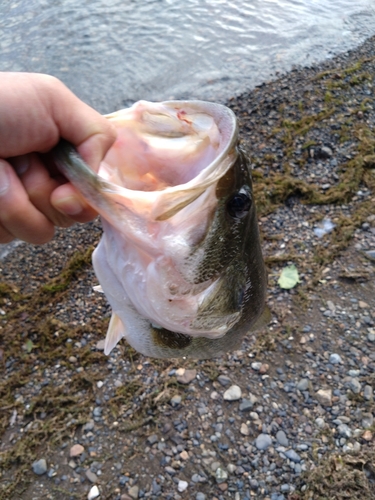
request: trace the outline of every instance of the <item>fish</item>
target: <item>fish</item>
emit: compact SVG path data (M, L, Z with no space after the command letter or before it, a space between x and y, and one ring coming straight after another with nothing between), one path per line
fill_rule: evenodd
M261 248L249 159L239 145L239 134L236 116L227 106L210 102L173 100L161 102L138 101L131 107L105 115L117 129L117 139L101 163L97 174L86 164L72 145L62 138L52 153L57 167L101 216L103 231L102 237L92 256L94 270L100 285L96 288L104 293L112 309L104 350L107 355L124 337L135 350L149 357L164 358L209 359L240 348L244 336L269 321L269 312L266 306L267 276Z

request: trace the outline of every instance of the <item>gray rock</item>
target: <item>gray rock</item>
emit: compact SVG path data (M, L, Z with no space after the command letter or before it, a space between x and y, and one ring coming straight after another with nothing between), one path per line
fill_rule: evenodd
M367 336L368 341L373 342L375 342L375 333L369 332Z
M325 427L325 422L323 418L319 417L317 419L316 417L315 423L317 426L317 427L321 428L321 429Z
M250 400L243 398L239 406L239 410L244 411L248 411L252 409L254 405L254 403Z
M88 480L92 483L96 483L98 480L98 478L96 474L89 469L85 472L85 474Z
M170 402L173 407L177 406L181 403L182 399L183 398L179 395L176 395L171 398Z
M154 443L158 442L158 436L156 434L152 434L154 435L150 435L147 439L147 442L151 445L156 444Z
M224 469L220 467L219 466L216 470L215 475L217 483L221 483L226 481L228 478L228 472Z
M32 468L33 472L38 475L42 475L47 472L47 464L45 459L41 459L34 462L33 461Z
M291 460L295 463L297 463L301 462L301 457L292 449L290 449L286 451L285 450L284 454L287 458Z
M276 434L276 438L279 444L286 447L290 444L289 443L287 437L284 431L283 430L279 430Z
M255 362L251 363L251 368L256 371L259 371L262 365L262 363L260 362Z
M373 413L363 413L362 416L362 427L366 429L370 428L373 426L374 422L374 418L372 414Z
M206 495L204 493L198 492L196 495L196 500L206 500Z
M358 378L352 378L349 383L349 387L354 394L359 394L361 390L361 384Z
M272 439L270 435L261 433L256 439L255 444L255 445L258 450L264 450L268 449L268 447L272 445Z
M346 424L340 424L337 428L337 430L340 436L347 438L349 438L352 436L352 432L348 425Z
M372 386L368 385L366 385L364 389L364 399L366 399L368 401L373 401L373 390Z
M240 399L242 394L241 388L240 387L236 385L233 385L227 389L224 394L224 400L229 401L235 401Z
M330 355L329 360L330 363L336 365L334 364L338 364L342 363L342 360L339 354L334 353Z
M297 385L297 389L301 391L307 391L309 388L310 383L309 379L305 379L307 378L300 380Z
M227 386L231 384L231 382L230 378L225 375L219 375L217 379L219 383L223 386Z

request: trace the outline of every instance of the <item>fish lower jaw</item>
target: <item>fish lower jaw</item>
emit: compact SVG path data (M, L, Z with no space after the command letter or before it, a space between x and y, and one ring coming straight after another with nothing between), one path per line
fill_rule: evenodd
M178 334L188 335L194 338L200 338L217 339L223 337L233 326L233 320L230 324L226 324L212 329L195 328L192 324L184 326L185 325L168 323L163 322L163 325L160 324L154 321L150 321L150 326L155 329L161 330L165 329Z

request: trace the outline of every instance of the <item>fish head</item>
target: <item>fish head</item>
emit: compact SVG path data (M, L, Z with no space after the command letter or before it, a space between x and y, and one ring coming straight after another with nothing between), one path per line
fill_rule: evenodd
M160 104L141 101L130 108L107 116L118 129L118 138L102 162L97 175L92 172L84 178L75 167L72 181L102 216L104 233L101 241L93 256L94 270L114 312L106 339L106 353L110 351L122 337L143 354L155 357L176 357L207 358L222 354L239 346L244 335L254 327L264 310L267 279L261 249L248 159L238 145L237 123L233 112L224 106L198 101L168 101Z

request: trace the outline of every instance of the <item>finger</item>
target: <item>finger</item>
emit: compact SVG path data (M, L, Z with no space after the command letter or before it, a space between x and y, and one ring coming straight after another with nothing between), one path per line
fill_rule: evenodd
M0 244L3 244L11 242L14 238L7 230L0 225Z
M86 202L77 191L70 183L69 183L58 186L52 193L50 200L52 206L58 211L65 215L68 215L73 221L84 223L92 220L97 216L97 212L91 207Z
M52 239L54 232L54 226L30 201L26 192L20 180L17 176L14 170L8 162L0 159L0 226L4 228L13 237L21 239L30 243L42 244Z
M2 98L0 104L0 135L2 139L0 146L0 157L10 157L35 151L40 152L46 152L56 145L60 137L65 138L76 146L84 159L96 171L100 162L115 139L116 133L114 128L109 121L79 99L61 82L57 79L47 75L24 73L0 73L0 91ZM16 135L13 130L18 130Z
M13 158L11 161L21 180L28 195L30 202L56 226L63 227L70 227L75 221L86 222L93 219L97 214L74 189L69 183L60 185L60 181L52 177L38 155L34 154ZM52 203L52 199L55 199L56 203ZM57 192L57 197L52 193Z

